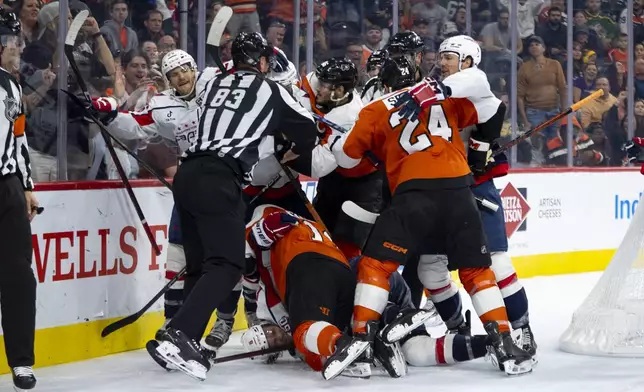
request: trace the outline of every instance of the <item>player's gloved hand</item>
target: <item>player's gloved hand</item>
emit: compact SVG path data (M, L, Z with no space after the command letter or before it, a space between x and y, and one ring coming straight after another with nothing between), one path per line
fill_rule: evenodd
M492 153L491 144L486 142L475 140L477 139L470 138L468 156L468 164L469 164L473 174L476 176L482 175L487 171L488 163L492 161L491 155Z
M92 98L91 103L88 103L87 110L97 119L106 126L113 121L116 117L118 113L118 102L115 98L111 97L99 97L97 98ZM85 118L88 122L93 122L92 116L89 116Z
M289 61L285 54L281 49L274 47L273 50L274 55L270 59L270 68L272 72L278 73L282 73L287 71L289 67Z
M644 147L644 138L636 137L626 143L622 147L622 151L625 151L627 153L626 162L624 163L630 163L634 161L640 162L644 157L638 157L642 151L642 147Z
M414 122L422 110L427 108L435 103L446 99L448 96L445 91L447 90L441 82L429 77L427 77L413 87L407 92L403 93L393 105L397 107L402 107L399 112L400 116Z
M280 239L300 222L296 216L283 212L273 212L253 225L252 232L255 240L259 247L264 249L269 248L276 241Z

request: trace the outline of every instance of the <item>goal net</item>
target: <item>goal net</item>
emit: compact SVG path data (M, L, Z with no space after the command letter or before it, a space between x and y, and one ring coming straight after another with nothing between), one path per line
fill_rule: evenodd
M602 356L644 357L644 207L638 205L627 232L619 247L599 281L579 308L575 311L570 325L560 338L560 346L562 350L576 354ZM639 204L644 203L644 197L640 199Z

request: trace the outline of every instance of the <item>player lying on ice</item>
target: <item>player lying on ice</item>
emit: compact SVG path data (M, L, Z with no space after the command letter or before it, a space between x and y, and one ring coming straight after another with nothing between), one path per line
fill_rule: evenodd
M323 372L324 378L331 379L340 374L334 363L327 362L327 358L351 342L351 337L345 332L350 324L356 285L356 275L345 258L321 226L276 206L264 205L256 208L247 230L247 275L255 268L259 271L261 286L258 297L258 317L263 320L260 325L252 326L241 338L248 351L277 347L287 347L293 344L297 352L312 369ZM390 278L393 290L389 294L390 303L381 320L374 320L368 324L369 333L374 336L373 357L393 378L406 375L407 363L413 366L427 366L459 362L484 357L487 347L502 339L495 327L487 331L491 334L470 337L452 334L436 339L429 336L423 324L400 341L392 344L385 343L381 335L401 320L399 314L417 313L410 301L409 290L401 276L395 272ZM352 367L345 370L363 377L371 374L367 353ZM272 363L278 356L273 354L266 359Z

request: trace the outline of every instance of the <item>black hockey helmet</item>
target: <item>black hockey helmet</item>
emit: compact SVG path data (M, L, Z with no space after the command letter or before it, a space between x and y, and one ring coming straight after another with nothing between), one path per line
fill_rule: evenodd
M409 60L404 57L387 58L381 67L379 77L383 85L390 88L394 91L413 85L415 82L414 72Z
M232 58L234 65L245 64L254 67L258 65L261 57L266 57L267 61L274 55L273 48L266 40L263 36L256 32L248 33L241 32L234 40L232 44L231 51Z
M385 48L391 57L398 57L407 54L413 54L422 53L425 44L418 34L412 31L406 31L404 32L400 32L394 35L390 40L388 44Z
M0 36L7 35L19 36L21 33L21 24L15 13L4 9L0 7Z
M388 52L383 49L381 50L376 50L372 52L368 59L366 63L366 71L369 72L380 66L381 67L385 60L388 56Z
M354 89L358 81L358 72L354 63L348 59L343 57L334 57L324 62L317 67L315 72L316 76L321 82L328 83L334 86L343 86L345 91L347 93Z

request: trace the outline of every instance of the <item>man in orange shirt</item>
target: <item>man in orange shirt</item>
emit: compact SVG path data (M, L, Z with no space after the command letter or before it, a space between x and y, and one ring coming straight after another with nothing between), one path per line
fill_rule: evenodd
M422 254L447 254L450 270L458 269L460 280L471 297L475 309L490 334L498 328L502 336L492 346L494 356L508 374L523 374L531 371L530 355L515 345L510 335L510 325L501 293L496 283L478 209L470 189L473 179L459 131L467 126L485 123L497 115L500 103L491 92L485 74L477 68L481 58L480 46L468 36L455 36L442 43L450 48L441 52L442 62L454 62L461 71L451 77L460 80L447 86L434 80L430 84L419 116L406 119L399 111L400 100L414 83L409 62L405 58L387 59L380 74L384 84L391 90L401 89L367 105L360 113L358 120L349 134L331 143L339 166L350 168L358 163L368 150L384 161L393 197L391 203L377 220L358 266L358 276L353 319L354 340L344 352L337 353L328 360L345 366L347 354L371 340L368 321L379 318L384 309L389 288L388 277L400 266ZM485 171L491 153L490 146L500 130L493 127L479 131L479 140L470 139L469 161L476 173ZM390 343L399 340L424 321L423 310L406 316L385 331L384 340Z

